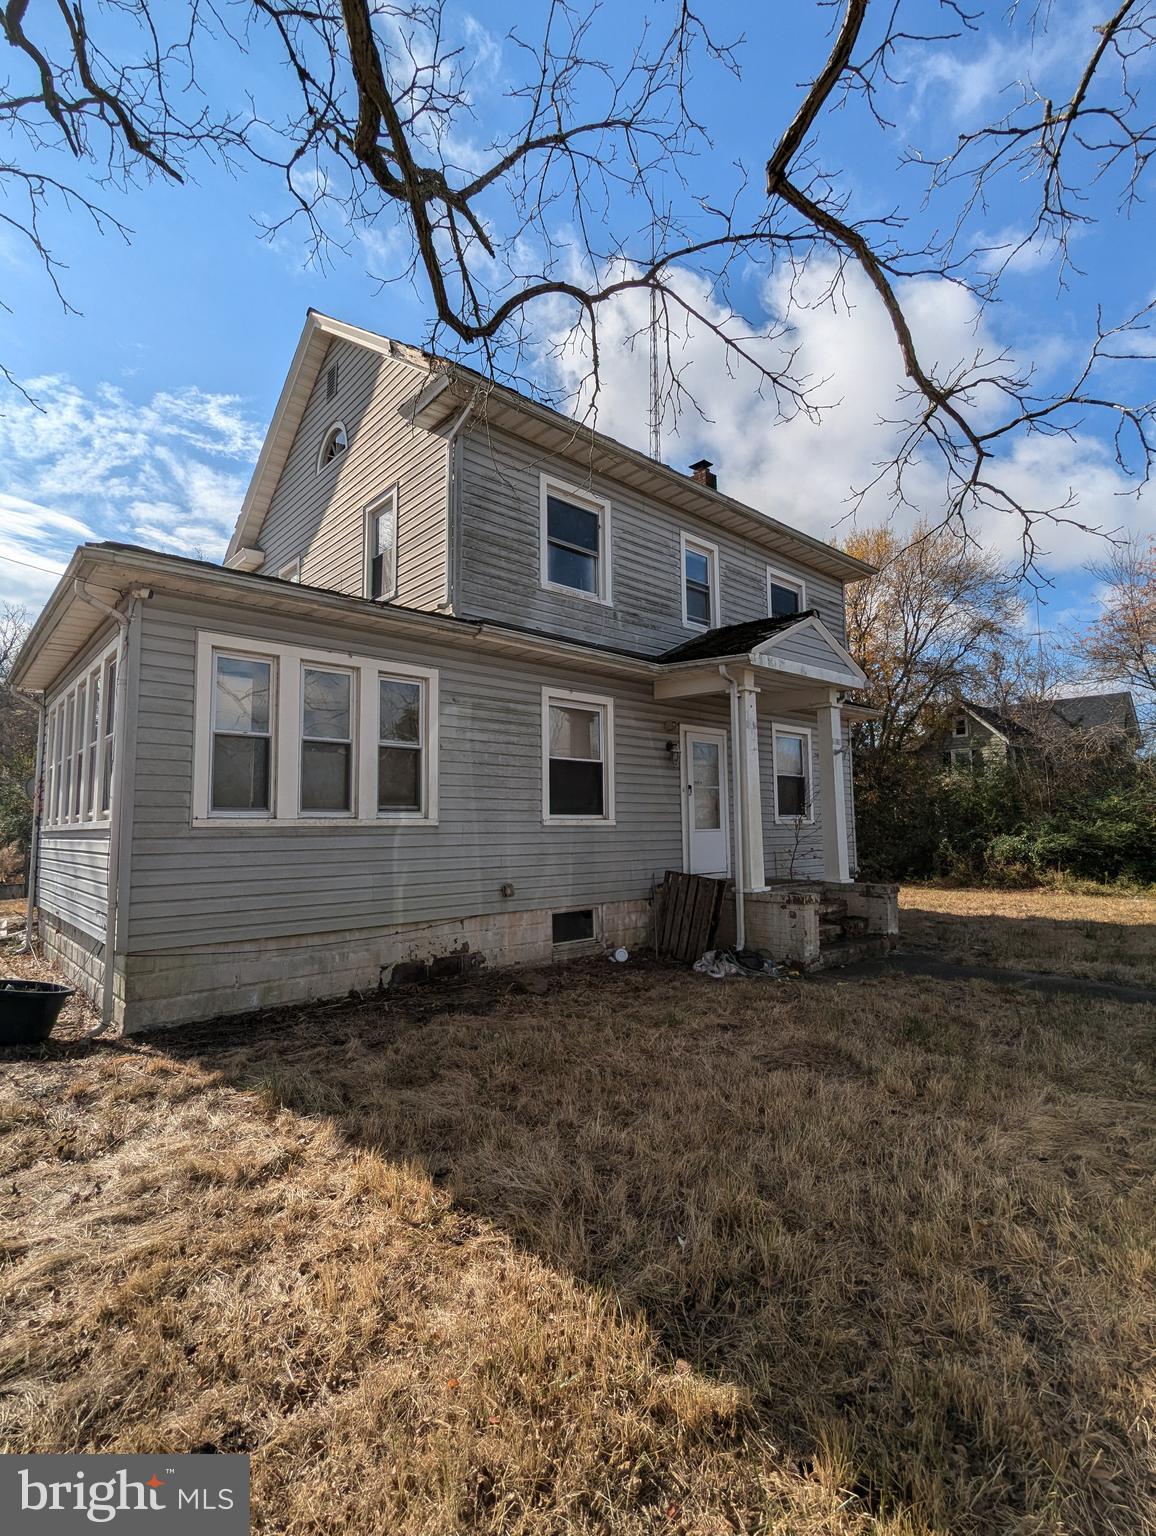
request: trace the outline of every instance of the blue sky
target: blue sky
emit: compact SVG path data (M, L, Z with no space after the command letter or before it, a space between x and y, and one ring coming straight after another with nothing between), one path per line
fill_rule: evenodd
M380 285L397 248L388 228L352 236L323 268L310 263L302 232L261 239L260 224L286 213L285 191L272 171L201 166L185 188L161 183L100 195L134 233L128 245L76 216L55 215L48 226L74 315L63 311L29 252L9 233L0 238L5 313L0 320L0 358L45 407L36 412L10 392L0 404L0 598L39 607L75 543L86 537L120 538L215 557L221 554L308 305L391 335L421 341L430 321L426 292L403 280ZM717 344L703 333L679 339L688 382L708 412L666 421L663 457L683 467L702 454L715 459L723 488L824 538L846 529L848 487L887 451L880 425L900 383L897 358L872 294L852 282L850 311L821 303L824 272L807 275L814 301L795 337L832 405L821 425L780 422L749 376L732 377ZM920 174L897 164L909 143L941 147L964 127L989 118L1030 69L1061 93L1100 13L1073 2L1059 30L1036 47L999 26L956 44L929 45L901 62L906 80L884 102L895 127L883 132L853 107L824 124L823 164L847 172L857 212L879 214L919 200ZM1046 252L1028 251L1005 282L1003 301L976 332L974 304L941 282L913 282L906 294L920 339L930 352L948 359L982 342L1008 348L1057 378L1071 367L1100 297L1119 312L1152 298L1152 213L1144 206L1128 221L1117 215L1112 187L1103 187L1090 206L1105 219L1077 242L1082 272L1062 291ZM721 3L710 8L718 36L744 36L741 83L719 68L701 68L693 84L695 106L714 139L695 162L695 190L723 194L740 159L757 170L822 58L830 9ZM1080 495L1082 516L1109 527L1152 527L1152 503L1125 498L1103 434L1090 425L1071 442L1026 445L1009 456L1008 476L1038 492ZM470 150L509 115L506 91L519 65L507 29L535 31L545 7L520 1L448 8L449 23L479 66L470 80L475 120L464 128ZM627 345L642 313L627 303L606 318L607 366L598 424L613 435L646 446L646 359ZM1102 551L1069 529L1044 536L1043 571L1054 581L1043 620L1048 627L1095 612L1095 585L1082 567ZM225 47L205 54L204 78L212 95L231 100L251 88L265 104L289 104L288 83L272 52L260 44L248 59ZM728 300L747 320L764 324L783 302L781 287L753 268L732 285ZM582 367L551 362L546 345L561 323L556 311L537 316L539 384L548 391L578 386ZM976 223L997 241L1023 229L1027 208L1007 189ZM599 45L620 52L644 11L621 5L601 18ZM1017 529L992 522L982 536L999 550L1015 554ZM690 272L684 278L704 306L722 303ZM1135 394L1154 393L1136 364L1128 385ZM935 486L927 481L927 512L935 514Z

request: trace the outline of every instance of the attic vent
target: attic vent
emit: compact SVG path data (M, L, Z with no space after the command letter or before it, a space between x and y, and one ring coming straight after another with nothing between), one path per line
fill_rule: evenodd
M326 371L326 400L331 401L336 397L338 389L338 364L334 361Z

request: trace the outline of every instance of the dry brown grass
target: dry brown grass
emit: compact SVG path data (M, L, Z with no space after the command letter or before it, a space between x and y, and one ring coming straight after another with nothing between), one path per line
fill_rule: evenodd
M1156 893L1131 895L1080 894L1044 889L1006 891L906 886L900 892L902 940L905 948L930 950L943 959L1069 975L1137 986L1156 987Z
M718 984L678 972L590 964L571 971L546 998L482 986L450 1012L413 1000L307 1012L291 1022L6 1064L0 1107L6 1258L0 1437L8 1450L249 1450L259 1533L774 1533L808 1536L1136 1533L1151 1529L1155 1245L1154 1011L926 981Z

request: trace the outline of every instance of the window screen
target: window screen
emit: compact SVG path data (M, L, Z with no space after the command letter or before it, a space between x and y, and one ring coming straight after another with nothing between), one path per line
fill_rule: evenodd
M806 758L807 740L805 736L788 733L776 733L774 743L778 814L782 817L804 817L808 815L807 792L807 767Z
M550 816L599 817L605 816L604 712L601 707L552 704L549 710L549 812Z
M711 572L712 555L687 546L685 551L684 568L686 615L688 623L699 624L709 628L713 623L711 591L712 587Z
M423 683L408 679L380 677L379 686L378 806L379 811L402 810L420 811L423 806L423 742L424 730Z
M772 617L788 616L799 611L800 606L798 589L772 580L770 586L770 612Z
M272 705L272 664L268 660L222 655L215 657L213 710L214 720L211 803L214 811L269 811L270 805L271 721Z
M601 524L599 512L552 494L547 496L547 577L551 583L594 594L600 591L600 540Z
M302 755L301 764L301 807L303 811L337 813L350 811L352 803L352 677L349 673L305 667L303 671Z

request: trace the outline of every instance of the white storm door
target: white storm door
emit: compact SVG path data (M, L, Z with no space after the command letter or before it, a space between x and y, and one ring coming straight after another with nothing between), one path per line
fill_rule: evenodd
M721 876L729 873L729 822L727 793L726 734L722 731L683 727L681 760L683 781L685 866L688 873Z

